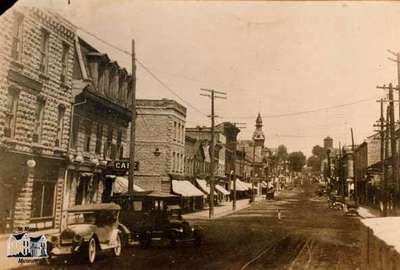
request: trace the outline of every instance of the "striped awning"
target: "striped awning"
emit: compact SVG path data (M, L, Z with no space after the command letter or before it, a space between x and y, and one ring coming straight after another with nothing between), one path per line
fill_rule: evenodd
M249 189L245 182L241 181L240 179L236 179L236 191L247 191Z
M172 180L172 189L173 193L181 195L183 197L204 197L204 193L195 187L193 184L186 180Z
M210 193L210 186L207 185L207 181L202 179L196 179L196 183L197 183L201 191L202 191L207 195L211 194Z
M214 186L216 187L215 188L216 190L224 195L230 195L230 192L225 189L225 188L218 184Z
M115 179L113 186L113 192L116 193L127 193L128 191L128 181L127 177L117 176ZM138 192L142 192L145 191L145 190L137 185L134 184L134 191Z

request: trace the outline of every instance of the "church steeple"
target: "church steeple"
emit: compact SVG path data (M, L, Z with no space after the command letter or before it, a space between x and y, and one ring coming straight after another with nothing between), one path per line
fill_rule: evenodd
M264 133L262 129L263 124L262 123L262 119L260 113L258 113L258 115L256 119L256 129L254 132L252 137L254 142L257 145L255 146L260 146L264 147L265 137Z
M260 114L259 112L256 120L256 126L257 128L261 128L263 126L262 123L262 119Z

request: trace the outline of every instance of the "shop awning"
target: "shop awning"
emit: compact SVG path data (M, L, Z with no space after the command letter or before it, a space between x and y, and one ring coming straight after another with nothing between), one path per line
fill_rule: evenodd
M201 191L202 191L207 195L211 194L210 193L210 186L207 185L207 181L202 179L196 179L196 183L197 183Z
M236 179L236 191L247 191L248 189L248 188L245 183L240 180L241 179Z
M215 185L215 189L224 195L230 195L230 192L228 191L220 185L216 184L218 185Z
M263 188L267 188L268 186L268 185L264 180L263 182L262 180L261 185Z
M128 180L126 177L118 176L115 179L113 186L113 192L116 193L124 193L128 192ZM134 184L134 191L138 192L142 192L145 191L145 190L138 186Z
M198 189L192 184L189 181L185 180L172 180L172 191L175 193L180 195L184 197L203 197L204 195L204 193Z

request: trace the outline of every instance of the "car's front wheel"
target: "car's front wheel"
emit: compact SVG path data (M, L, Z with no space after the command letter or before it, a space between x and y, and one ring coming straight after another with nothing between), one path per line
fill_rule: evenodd
M202 236L200 232L196 231L194 233L194 239L193 243L195 247L200 247L202 243Z
M97 253L97 246L96 239L92 237L89 241L87 245L86 255L87 257L88 262L92 264L95 262Z
M117 246L114 248L113 249L114 256L118 257L119 256L121 255L122 247L122 243L120 234L117 235L116 244Z

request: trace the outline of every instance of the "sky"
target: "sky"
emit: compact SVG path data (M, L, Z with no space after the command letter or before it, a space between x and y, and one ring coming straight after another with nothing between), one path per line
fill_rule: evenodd
M379 117L379 105L375 100L388 94L375 86L391 83L397 84L397 65L388 59L390 55L387 50L400 51L400 5L394 2L292 2L190 1L70 0L70 4L65 0L20 0L18 5L33 5L53 9L77 26L126 51L131 52L131 40L134 39L136 56L162 83L158 81L141 66L137 66L137 98L173 98L187 107L187 127L210 124L210 99L201 95L200 87L227 92L227 99L218 99L215 103L217 122L228 121L245 124L239 135L239 139L250 139L255 127L255 122L258 112L262 115L267 147L276 147L281 144L285 144L290 152L301 151L310 156L313 145L321 144L325 136L333 137L335 146L351 143L350 128L354 130L355 144L360 143L375 131L373 125ZM131 71L131 60L130 56L109 46L80 30L81 36L127 69ZM396 121L399 114L396 107Z

